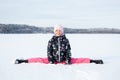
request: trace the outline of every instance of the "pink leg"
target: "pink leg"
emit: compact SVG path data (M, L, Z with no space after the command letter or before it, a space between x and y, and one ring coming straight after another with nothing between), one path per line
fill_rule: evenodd
M43 58L40 57L36 58L30 58L28 59L28 63L43 63L48 64L48 58ZM71 58L71 63L74 64L86 63L90 63L90 59L88 58ZM63 64L66 62L61 62ZM57 64L56 62L55 64Z
M48 64L48 58L43 58L40 57L36 58L30 58L28 59L28 63L43 63Z
M72 58L71 61L72 64L76 64L85 63L90 63L90 59L88 58Z

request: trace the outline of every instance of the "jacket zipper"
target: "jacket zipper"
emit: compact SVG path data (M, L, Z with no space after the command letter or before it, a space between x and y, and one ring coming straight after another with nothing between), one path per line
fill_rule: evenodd
M60 39L58 37L58 53L59 63L60 61Z

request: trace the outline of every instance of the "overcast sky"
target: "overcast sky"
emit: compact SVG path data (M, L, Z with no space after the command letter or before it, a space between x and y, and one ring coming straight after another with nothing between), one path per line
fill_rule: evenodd
M0 23L15 24L25 24L39 26L47 27L52 26L55 24L60 24L66 27L77 28L90 28L105 27L120 28L120 0L0 0Z

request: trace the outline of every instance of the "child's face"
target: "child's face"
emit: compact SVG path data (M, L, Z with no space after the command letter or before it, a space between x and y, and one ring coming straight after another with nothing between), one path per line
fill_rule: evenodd
M54 32L55 36L61 36L62 32L62 31L58 29Z

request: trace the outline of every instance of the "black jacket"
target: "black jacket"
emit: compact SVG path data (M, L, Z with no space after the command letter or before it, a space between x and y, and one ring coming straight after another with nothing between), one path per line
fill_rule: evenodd
M49 63L59 62L63 62L64 61L68 64L70 64L71 56L71 48L69 42L69 40L65 37L67 36L63 35L58 37L56 36L54 36L49 40L47 48L47 54Z

